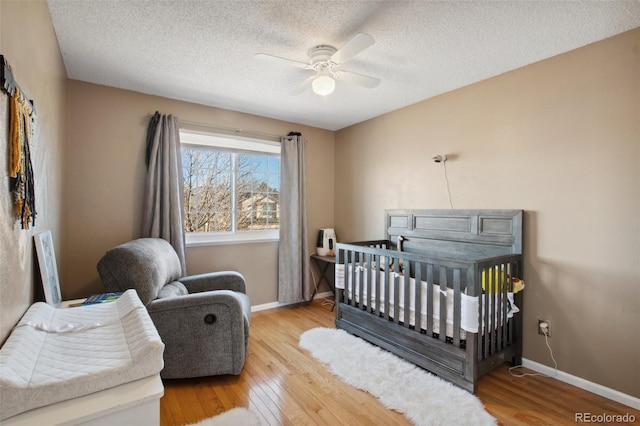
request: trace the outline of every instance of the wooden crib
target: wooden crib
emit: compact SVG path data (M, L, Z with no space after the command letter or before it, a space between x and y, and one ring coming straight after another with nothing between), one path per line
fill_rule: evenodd
M522 354L522 313L517 313L522 304L522 255L522 210L386 210L386 239L345 244L340 242L336 247L336 326L379 346L473 393L477 391L477 379L506 361L520 365Z

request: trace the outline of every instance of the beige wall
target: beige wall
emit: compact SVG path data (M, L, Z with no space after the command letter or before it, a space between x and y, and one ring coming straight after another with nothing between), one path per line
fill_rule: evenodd
M343 239L364 239L384 237L384 208L449 208L442 165L429 160L435 154L448 154L452 159L446 163L454 208L525 209L525 232L524 357L553 367L543 336L537 335L537 317L552 322L550 343L560 370L640 398L640 171L640 29L615 37L414 105L337 132L336 137L336 229Z
M23 230L13 217L11 198L8 192L7 161L7 144L8 96L0 91L0 189L2 193L0 197L0 343L5 340L13 326L34 300L34 293L42 295L41 281L36 276L37 265L33 242L33 234L51 229L56 250L59 254L63 237L62 218L62 178L64 131L64 107L66 75L46 4L42 1L11 1L1 0L0 5L0 51L9 63L20 86L35 103L37 111L36 135L30 146L35 179L37 217L35 229Z
M315 237L318 228L333 225L333 182L334 136L333 132L276 120L75 81L69 81L67 114L69 141L67 153L66 188L67 224L69 231L64 252L65 275L62 290L64 299L78 297L101 291L96 264L105 251L115 245L140 236L142 203L145 172L144 157L146 132L150 117L156 111L175 115L181 120L243 129L277 135L285 135L291 131L301 131L307 140L308 196L310 238L310 249L315 245ZM253 305L275 302L277 298L277 243L260 243L217 246L191 247L187 248L187 266L189 274L228 269L238 270L247 278L249 295Z

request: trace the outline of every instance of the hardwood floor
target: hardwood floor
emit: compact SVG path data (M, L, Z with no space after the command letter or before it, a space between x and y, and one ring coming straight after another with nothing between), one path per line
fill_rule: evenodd
M343 383L298 345L299 336L305 331L315 327L333 327L334 315L326 300L320 299L308 305L292 308L283 308L253 313L252 318L249 353L243 372L238 376L225 376L165 381L165 394L161 401L161 426L182 425L193 423L239 406L246 407L259 414L264 425L412 425L403 415L385 408L372 396ZM629 413L640 423L640 412L554 379L539 376L521 378L511 377L506 364L480 380L478 395L488 412L504 425L548 425L575 424L575 413L623 415Z

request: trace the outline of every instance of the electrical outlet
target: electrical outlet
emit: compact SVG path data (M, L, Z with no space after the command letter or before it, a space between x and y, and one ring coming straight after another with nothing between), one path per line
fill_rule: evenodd
M542 335L547 335L547 337L551 337L551 322L550 320L538 319L538 333ZM546 334L544 330L544 329L543 324L546 324Z

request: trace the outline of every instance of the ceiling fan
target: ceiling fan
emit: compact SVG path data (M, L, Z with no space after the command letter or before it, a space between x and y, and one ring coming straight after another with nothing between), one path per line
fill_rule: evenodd
M262 53L254 54L257 59L288 64L306 70L315 71L314 75L305 80L300 86L292 90L290 94L297 95L307 90L310 86L315 93L324 96L331 94L335 89L335 80L340 80L367 88L374 88L380 83L380 79L340 69L343 64L375 43L374 39L369 35L362 33L358 33L339 49L328 45L318 45L308 50L309 62L307 63Z

